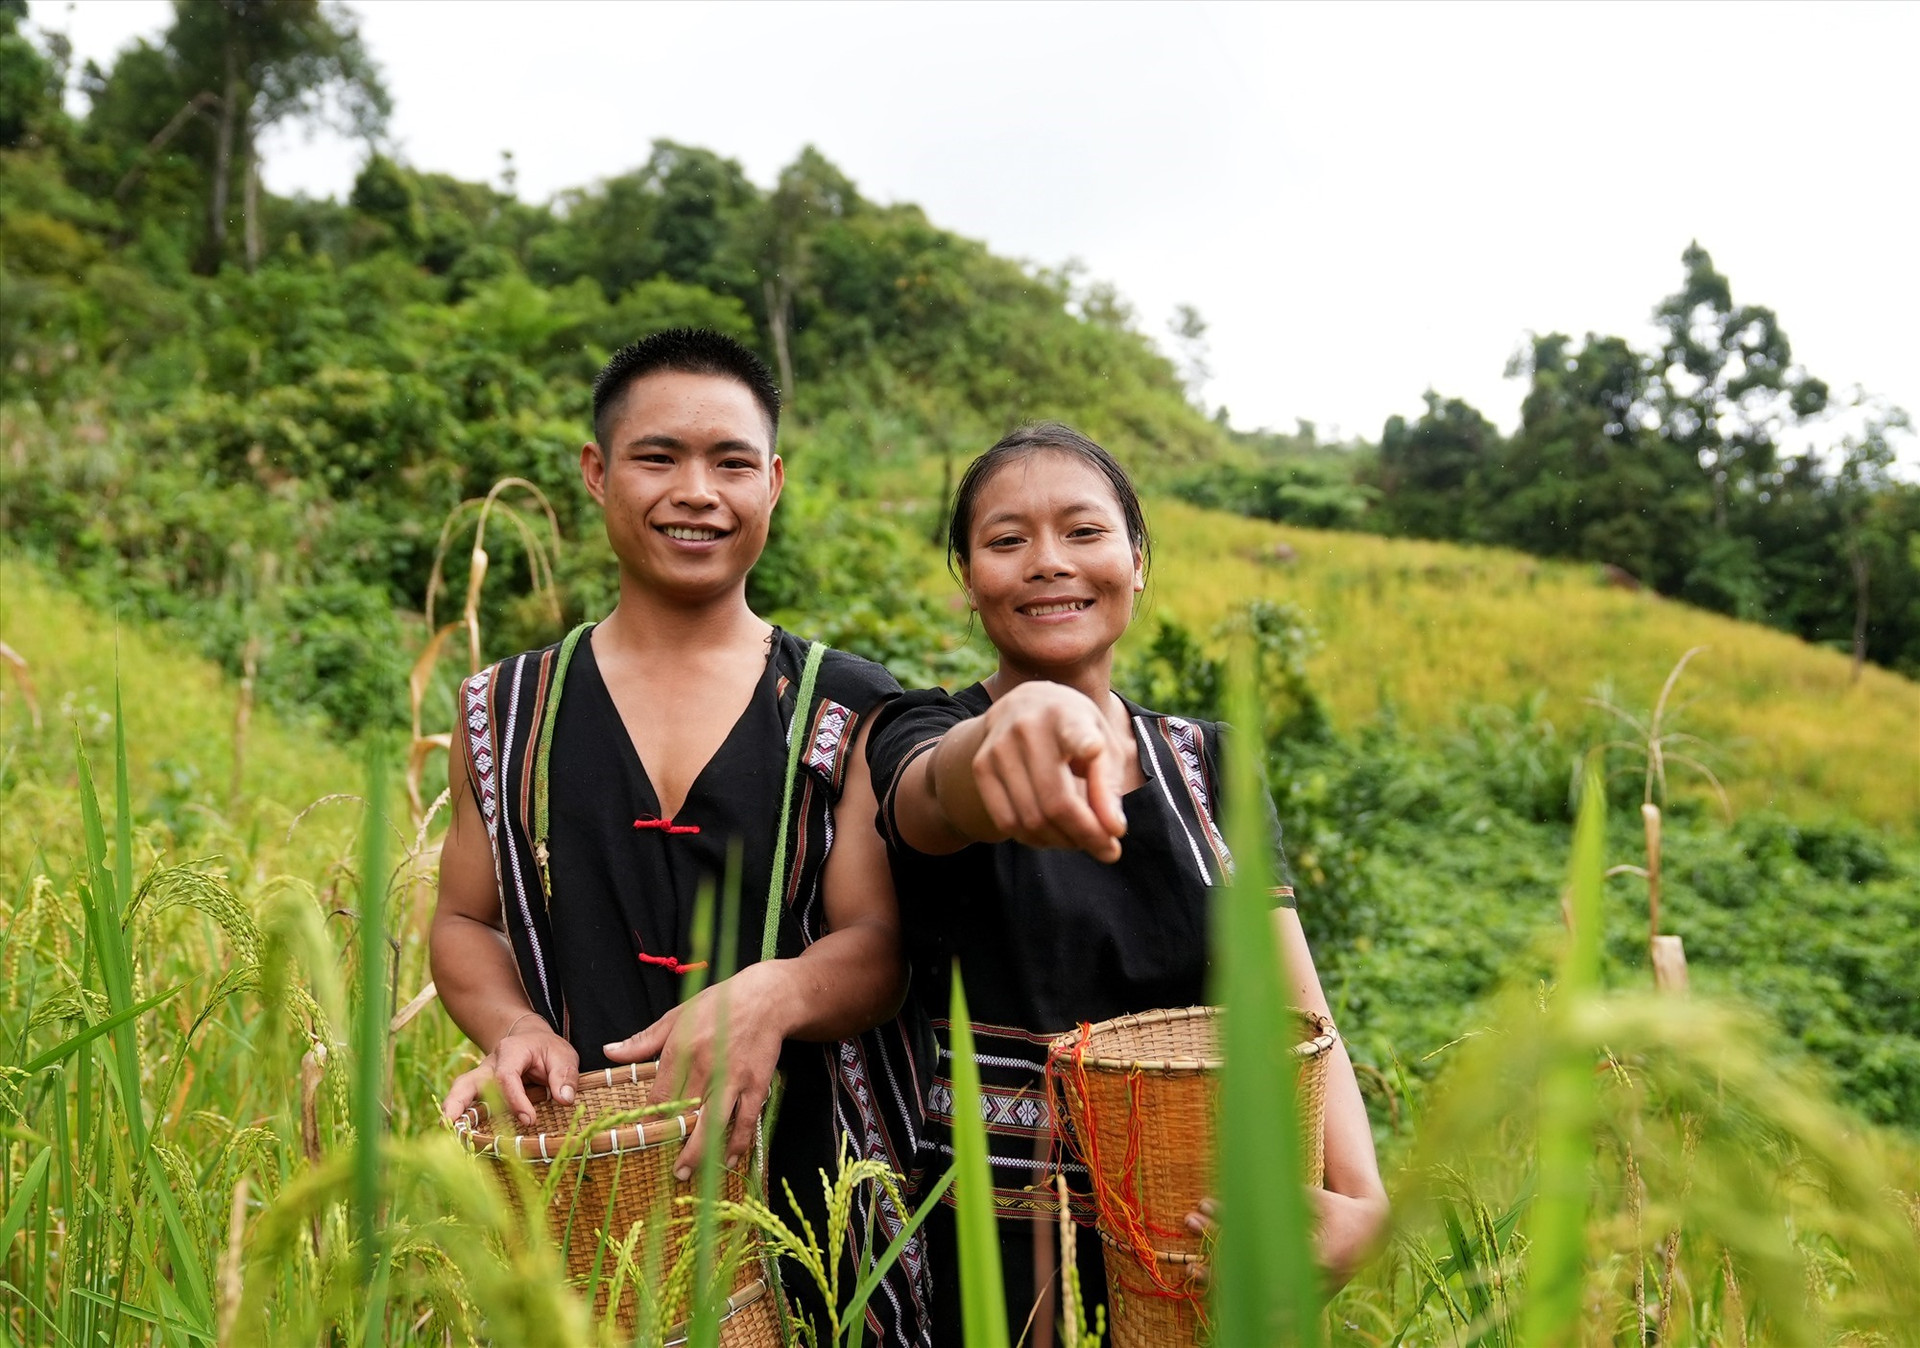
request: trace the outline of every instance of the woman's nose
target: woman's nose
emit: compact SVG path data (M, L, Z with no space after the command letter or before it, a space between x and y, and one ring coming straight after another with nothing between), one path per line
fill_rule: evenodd
M1029 578L1034 580L1054 578L1070 574L1071 570L1063 550L1053 540L1041 540L1036 546L1032 557Z

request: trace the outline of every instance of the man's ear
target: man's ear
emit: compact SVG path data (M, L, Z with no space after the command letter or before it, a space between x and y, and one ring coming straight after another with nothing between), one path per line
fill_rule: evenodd
M772 455L769 466L769 473L771 497L769 506L770 512L777 504L784 486L784 462L777 452Z
M583 480L590 495L601 508L605 506L604 492L605 488L606 462L605 452L594 442L588 442L581 448L580 467Z

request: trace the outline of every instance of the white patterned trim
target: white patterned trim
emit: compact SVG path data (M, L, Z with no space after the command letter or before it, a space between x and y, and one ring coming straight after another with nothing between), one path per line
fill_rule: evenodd
M847 730L855 718L850 709L831 700L822 698L814 718L807 748L806 766L824 776L831 782L837 783L841 766L841 757Z

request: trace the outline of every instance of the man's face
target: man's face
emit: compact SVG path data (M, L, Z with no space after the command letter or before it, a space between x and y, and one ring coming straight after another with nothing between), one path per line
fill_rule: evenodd
M717 598L739 587L764 548L772 511L783 484L783 465L773 450L767 419L748 388L733 378L662 371L634 380L616 408L604 445L588 444L582 450L582 472L589 492L603 508L607 535L626 575L660 595L688 602Z

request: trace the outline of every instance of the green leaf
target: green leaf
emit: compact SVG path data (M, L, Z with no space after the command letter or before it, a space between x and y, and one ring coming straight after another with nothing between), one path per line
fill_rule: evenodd
M1238 730L1227 737L1229 834L1235 865L1231 883L1217 892L1212 929L1213 997L1226 1010L1222 1018L1223 1067L1217 1142L1219 1234L1214 1250L1213 1303L1216 1341L1223 1344L1312 1345L1320 1338L1320 1281L1313 1254L1311 1220L1302 1174L1296 1093L1297 1061L1291 1051L1298 1030L1282 990L1287 987L1272 919L1272 867L1259 754L1263 736L1249 650L1241 643L1231 664L1230 704Z
M42 1190L52 1157L52 1147L42 1150L28 1168L25 1176L16 1189L14 1198L0 1222L0 1259L4 1259L10 1249L12 1242L24 1224L31 1201Z
M953 1074L953 1123L956 1217L964 1348L1008 1348L1008 1324L996 1218L981 1107L981 1093L972 1029L959 968L955 962L950 1009Z
M118 1029L121 1025L170 1000L191 984L183 983L114 1014L61 1041L24 1065L22 1069L29 1076L53 1065L100 1037Z

